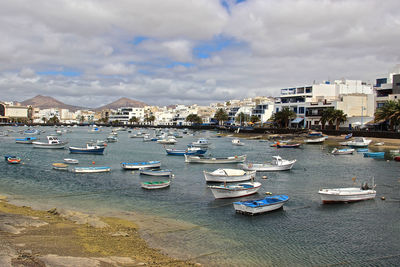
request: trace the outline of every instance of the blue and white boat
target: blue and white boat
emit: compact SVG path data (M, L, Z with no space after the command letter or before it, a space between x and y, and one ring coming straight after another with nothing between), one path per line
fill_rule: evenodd
M160 168L161 166L161 162L159 161L150 161L146 162L134 162L130 163L126 162L121 163L121 167L124 169L129 170L135 170L153 168Z
M331 153L334 155L342 155L353 154L355 150L356 149L351 149L351 148L349 149L345 148L347 149L342 149L334 148Z
M96 127L94 126L93 128L89 130L89 133L100 133L101 131L102 130L98 127Z
M172 170L168 169L159 170L155 169L143 169L145 170L140 170L140 175L158 176L171 176L172 174Z
M379 158L384 158L384 156L385 152L365 152L364 155L364 157Z
M103 166L99 166L97 167L75 167L73 170L73 172L78 173L95 173L106 172L110 172L111 168L109 167Z
M188 147L188 149L166 149L166 153L169 155L181 156L188 155L201 155L206 153L207 151L207 149L205 149L197 147Z
M24 138L16 138L16 143L25 144L32 144L33 140L34 141L38 139L35 137L26 137Z
M105 147L103 146L96 145L92 143L87 143L86 146L86 148L74 147L69 147L69 150L71 154L103 154L104 152Z
M289 197L285 195L277 195L273 196L269 196L262 199L252 200L246 201L234 202L233 205L236 211L236 212L240 213L253 215L275 210L281 208L289 199Z
M205 148L209 148L207 147L211 144L207 139L201 138L196 141L191 143L191 146Z
M357 149L357 152L361 153L366 152L370 151L369 150L368 148L359 148L361 149Z
M24 134L29 135L38 135L40 134L39 130L35 129L28 129L24 131Z

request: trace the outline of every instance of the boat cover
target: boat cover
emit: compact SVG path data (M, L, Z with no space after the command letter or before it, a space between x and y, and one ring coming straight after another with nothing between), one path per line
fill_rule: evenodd
M218 169L214 171L210 174L214 175L231 176L242 176L246 174L246 172L242 170L236 169Z

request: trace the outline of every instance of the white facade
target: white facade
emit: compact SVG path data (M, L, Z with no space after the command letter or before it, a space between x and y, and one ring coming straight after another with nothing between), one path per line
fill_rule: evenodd
M135 117L140 121L138 122L143 122L144 120L145 109L144 108L130 107L122 107L118 109L116 113L110 115L109 118L109 122L118 121L121 123L125 124L129 124L129 120L134 117Z

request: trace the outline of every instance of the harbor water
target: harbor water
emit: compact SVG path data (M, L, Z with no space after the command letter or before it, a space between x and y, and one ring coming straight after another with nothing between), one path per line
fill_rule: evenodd
M9 196L11 202L42 208L60 207L110 216L118 216L138 221L141 226L143 237L153 246L172 256L199 262L207 266L319 266L332 265L371 266L397 266L400 261L400 163L393 161L387 152L384 159L364 158L362 153L335 156L329 153L334 148L322 145L302 145L299 149L270 147L268 142L242 139L244 146L233 146L229 137L218 138L215 131L197 131L177 139L176 148L182 148L201 137L207 138L212 144L207 154L220 157L246 154L249 162L259 162L270 161L274 155L280 155L283 159L297 159L292 171L258 173L256 179L263 184L258 194L239 199L244 200L262 198L266 192L289 195L290 199L281 210L255 216L248 216L235 213L232 203L238 199L214 199L204 179L203 170L211 171L220 168L237 168L237 164L186 164L182 156L167 156L163 146L154 142L143 142L141 138L131 138L127 131L118 131L117 142L108 144L104 155L70 155L68 149L38 149L26 144L16 144L14 139L24 135L17 132L23 127L2 127L13 131L8 136L0 137L0 155L12 154L22 158L22 164L14 165L1 161L0 184L0 194ZM322 205L317 191L324 188L352 187L354 179L357 187L365 181L371 184L373 178L376 184L377 198L371 200L347 204ZM157 190L146 190L140 187L140 182L162 180L166 178L140 176L138 172L126 171L121 168L120 163L145 161L160 160L163 168L172 169L174 176L169 188ZM68 141L70 146L82 147L90 140L105 139L112 130L104 127L100 133L90 133L88 127L79 127L61 135L59 139ZM62 162L65 157L79 159L79 166L111 166L111 173L79 174L68 171L52 170L52 163ZM54 127L40 127L47 132L37 136L44 140L47 134L54 133Z

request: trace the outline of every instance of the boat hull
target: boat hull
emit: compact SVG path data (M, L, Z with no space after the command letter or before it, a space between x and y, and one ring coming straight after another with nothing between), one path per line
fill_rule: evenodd
M233 205L236 212L246 214L252 215L259 214L275 210L282 208L285 203L289 200L288 196L281 195L283 196L276 196L266 197L265 199L255 200L240 202L234 202Z
M102 155L104 152L105 147L103 147L92 149L83 148L69 147L69 152L72 154L98 154Z
M67 143L67 142L60 143L56 144L51 144L39 142L32 142L34 148L51 149L64 149Z
M160 168L161 166L161 162L157 161L152 161L154 162L144 162L126 163L127 162L121 163L121 167L124 169L129 170L136 170L150 168Z
M238 187L232 186L228 186L224 187L220 186L209 186L213 194L216 199L233 198L241 197L251 195L257 193L257 192L261 187L261 183L255 182L255 183L251 185L252 186L248 188L237 186Z
M158 189L165 188L170 186L170 181L166 182L149 182L141 183L141 186L142 188L151 190L154 189Z
M246 155L229 157L225 158L208 158L196 156L191 156L185 155L185 162L190 163L195 163L212 164L216 164L235 163L243 163L246 159Z
M206 182L240 182L249 180L254 179L256 175L256 171L248 171L243 175L216 175L211 172L203 171L203 172Z
M110 172L111 170L111 168L109 167L75 167L73 171L73 172L78 173L93 173Z
M244 170L251 171L263 172L274 171L280 171L291 170L296 160L292 160L294 161L291 161L282 165L264 164L252 163L246 164L242 164L241 166Z
M172 175L172 171L170 170L141 170L140 173L141 175L156 176L170 176Z
M361 190L357 188L345 188L343 189L323 189L318 192L321 198L322 203L326 204L333 203L353 202L365 200L374 199L376 195L376 191L374 190Z

